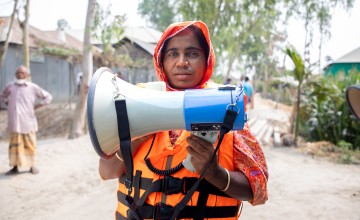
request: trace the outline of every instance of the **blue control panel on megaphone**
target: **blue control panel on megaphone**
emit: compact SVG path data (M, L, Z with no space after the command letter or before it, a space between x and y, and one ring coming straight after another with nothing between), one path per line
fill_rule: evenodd
M216 89L203 89L199 91L198 89L193 89L185 90L184 97L184 114L186 130L191 131L201 131L219 130L223 122L226 111L229 108L234 108L239 114L236 119L234 123L233 130L242 130L247 119L245 113L244 98L242 89L237 87L223 87L227 89L220 87Z
M215 89L191 90L185 90L184 99L184 111L186 130L190 131L195 135L209 142L214 144L218 138L218 134L223 122L227 109L230 108L238 113L233 126L233 130L242 130L247 120L247 116L245 112L244 97L242 88L227 86L226 86ZM190 160L191 160L191 156L189 154L183 162L184 167L193 172L195 171Z

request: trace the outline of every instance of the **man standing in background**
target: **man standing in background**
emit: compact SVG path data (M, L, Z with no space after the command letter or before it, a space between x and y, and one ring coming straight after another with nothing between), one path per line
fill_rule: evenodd
M9 83L7 85L0 96L0 101L5 103L8 107L7 109L8 115L9 148L9 160L10 164L13 168L4 174L10 175L19 173L19 167L30 167L30 171L32 174L36 174L40 171L36 168L36 132L39 130L35 113L35 109L39 108L51 102L52 98L51 94L43 89L38 85L27 80L30 75L29 69L24 66L19 66L16 71L16 80Z

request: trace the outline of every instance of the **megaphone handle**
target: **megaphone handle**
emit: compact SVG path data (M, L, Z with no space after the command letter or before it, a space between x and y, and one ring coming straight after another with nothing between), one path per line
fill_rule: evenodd
M182 163L185 168L192 172L195 172L195 169L192 164L190 160L191 160L191 156L189 153L185 159L184 159Z
M193 131L192 134L205 140L213 144L216 142L218 135L218 131L206 131L208 132L200 131ZM195 172L195 168L193 166L191 162L191 156L189 153L182 163L185 168L192 172Z

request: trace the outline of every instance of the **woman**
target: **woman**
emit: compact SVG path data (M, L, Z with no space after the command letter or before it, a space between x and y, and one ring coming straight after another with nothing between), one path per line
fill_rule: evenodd
M131 141L134 165L134 186L131 192L127 190L123 182L124 165L122 156L118 154L107 160L100 159L99 172L103 179L119 178L118 199L118 207L116 213L116 219L127 219L134 218L137 214L143 218L158 218L169 219L173 215L174 207L182 201L203 171L205 172L202 180L186 206L177 215L177 219L201 219L205 218L216 219L238 219L242 205L242 201L249 201L252 205L263 204L267 199L267 167L264 155L258 143L249 130L247 124L242 131L230 132L225 135L216 158L210 164L214 151L214 146L210 143L193 135L187 131L164 131ZM159 80L164 81L169 91L209 87L208 83L214 68L215 58L206 24L200 21L189 21L170 25L164 32L155 49L154 58L154 63ZM183 160L188 153L192 156L191 162L197 172L191 172L186 169L174 170ZM129 192L134 199L136 206L129 206L126 199Z

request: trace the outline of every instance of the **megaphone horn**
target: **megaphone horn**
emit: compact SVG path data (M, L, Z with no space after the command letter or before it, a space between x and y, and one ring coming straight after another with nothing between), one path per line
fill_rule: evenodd
M182 91L176 91L168 92L138 87L124 81L119 78L108 68L102 67L95 72L91 80L88 94L87 105L88 125L90 137L94 148L99 156L103 158L110 158L119 148L120 143L117 123L122 123L121 119L117 119L115 104L115 99L123 99L126 101L128 120L131 138L134 139L149 134L169 130L210 131L219 130L223 122L224 116L228 107L231 106L238 108L238 115L233 126L233 130L241 130L247 120L244 104L244 97L242 89L237 87L228 87L212 89L190 89Z

